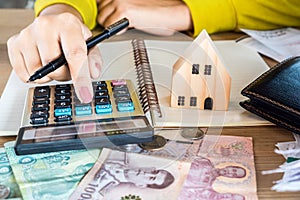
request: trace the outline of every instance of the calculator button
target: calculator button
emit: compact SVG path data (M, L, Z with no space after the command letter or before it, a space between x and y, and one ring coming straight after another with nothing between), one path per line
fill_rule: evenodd
M34 91L34 98L45 98L45 97L49 98L50 94L50 87L48 86L39 86L35 88Z
M127 85L117 85L113 87L113 91L120 90L127 90L128 92L128 88Z
M56 88L55 90L55 94L58 95L71 95L71 90L67 89Z
M37 111L32 111L30 118L33 119L34 118L43 117L48 118L49 116L49 114L47 110L41 110Z
M75 115L78 116L91 115L92 113L92 109L90 104L82 104L78 105L75 105Z
M105 97L100 97L102 98L96 98L95 101L95 105L101 105L110 104L110 102L109 98Z
M126 80L124 79L119 79L117 80L112 80L111 83L112 86L126 85Z
M34 98L32 104L32 105L41 104L49 104L50 102L49 98L48 97L44 97L42 98Z
M130 97L130 95L128 89L123 89L121 90L117 90L113 92L114 97L117 98L115 97L120 97L125 96Z
M91 83L95 86L107 86L106 81L97 81L95 82Z
M65 89L70 90L71 89L71 85L69 84L59 84L61 85L56 85L55 88L58 89Z
M134 106L132 102L127 102L125 103L119 103L117 104L117 108L119 112L130 112L134 111Z
M95 106L95 110L96 114L101 114L110 113L112 112L112 108L111 104L107 104L103 105L97 105Z
M49 110L49 104L34 104L32 107L32 111L38 111L45 110Z
M131 100L130 96L119 96L121 97L117 97L115 100L115 101L117 104L120 103L128 103L133 101Z
M63 101L67 101L71 102L71 96L69 95L55 95L55 102Z
M96 93L98 91L107 91L107 86L105 85L97 85L96 87L95 85L95 89Z
M57 101L59 102L55 102L54 109L69 108L71 108L71 102L67 101Z
M95 94L95 98L100 98L104 97L108 98L109 97L108 92L107 90L103 90L99 91L96 91Z
M57 116L54 120L56 122L65 122L73 120L71 119L73 118L69 115L59 115L61 116Z
M55 109L54 111L54 115L55 117L63 115L67 115L71 116L72 115L72 111L71 108L62 108L60 109Z
M48 123L48 118L46 117L40 116L42 117L32 118L31 120L31 124L35 124L33 125L40 124L44 124Z

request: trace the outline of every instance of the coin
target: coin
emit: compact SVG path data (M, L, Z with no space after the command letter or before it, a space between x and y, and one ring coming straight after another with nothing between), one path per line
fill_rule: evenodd
M205 134L206 131L202 130L200 127L183 127L180 132L181 136L187 139L194 140L198 140L203 138Z
M167 139L162 136L158 135L154 135L153 137L153 141L145 143L143 143L139 144L140 147L145 150L158 150L165 146L166 142L167 144Z
M0 185L0 199L4 199L9 197L10 193L10 188L4 185Z
M118 147L117 149L121 150L121 151L133 153L138 153L142 151L142 149L138 146L140 145L134 144L128 144L119 146Z

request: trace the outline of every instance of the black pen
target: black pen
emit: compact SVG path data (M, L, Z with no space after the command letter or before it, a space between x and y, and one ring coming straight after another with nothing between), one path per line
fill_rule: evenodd
M122 19L103 30L101 33L91 38L86 41L87 48L88 50L90 49L102 41L114 35L125 28L129 25L129 23L128 19L124 18ZM31 82L42 78L51 72L55 71L55 70L64 65L68 63L67 62L64 55L62 54L61 56L54 60L50 62L49 63L38 70L31 76L27 82Z

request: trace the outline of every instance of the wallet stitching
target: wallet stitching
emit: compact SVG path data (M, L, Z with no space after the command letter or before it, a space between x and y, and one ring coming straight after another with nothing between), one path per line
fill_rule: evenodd
M277 119L270 115L255 108L254 106L250 105L245 105L249 108L250 107L252 107L252 109L264 116L266 116L272 119L277 122L282 124L292 129L294 129L298 131L300 131L300 129L295 126L289 125L291 124L288 124L285 122Z
M287 110L292 112L298 115L300 115L300 112L292 108L286 106L278 102L267 98L259 94L249 91L248 90L248 94L250 94L251 96L251 94L255 97L261 99L265 101L276 105L282 108L283 109L287 109Z

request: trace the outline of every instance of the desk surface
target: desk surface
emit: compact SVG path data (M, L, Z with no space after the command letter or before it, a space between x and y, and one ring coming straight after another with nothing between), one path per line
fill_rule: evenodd
M253 138L254 151L258 194L259 199L274 199L278 198L285 199L299 199L300 195L300 192L290 193L289 192L283 193L274 192L270 189L275 181L281 178L283 174L263 175L260 173L265 170L275 169L277 167L285 161L282 156L274 153L275 143L280 142L295 140L290 132L276 126L257 126L255 127L227 127L222 130L222 135L245 136ZM9 76L11 69L8 58L7 53L6 40L12 35L16 33L32 21L34 16L32 10L0 10L0 72L1 76L0 83L0 95L1 95ZM234 39L241 36L241 34L229 33L223 33L211 36L215 40ZM15 140L14 136L9 137L0 137L0 144L2 147L5 142ZM271 66L275 63L266 58L266 62Z

